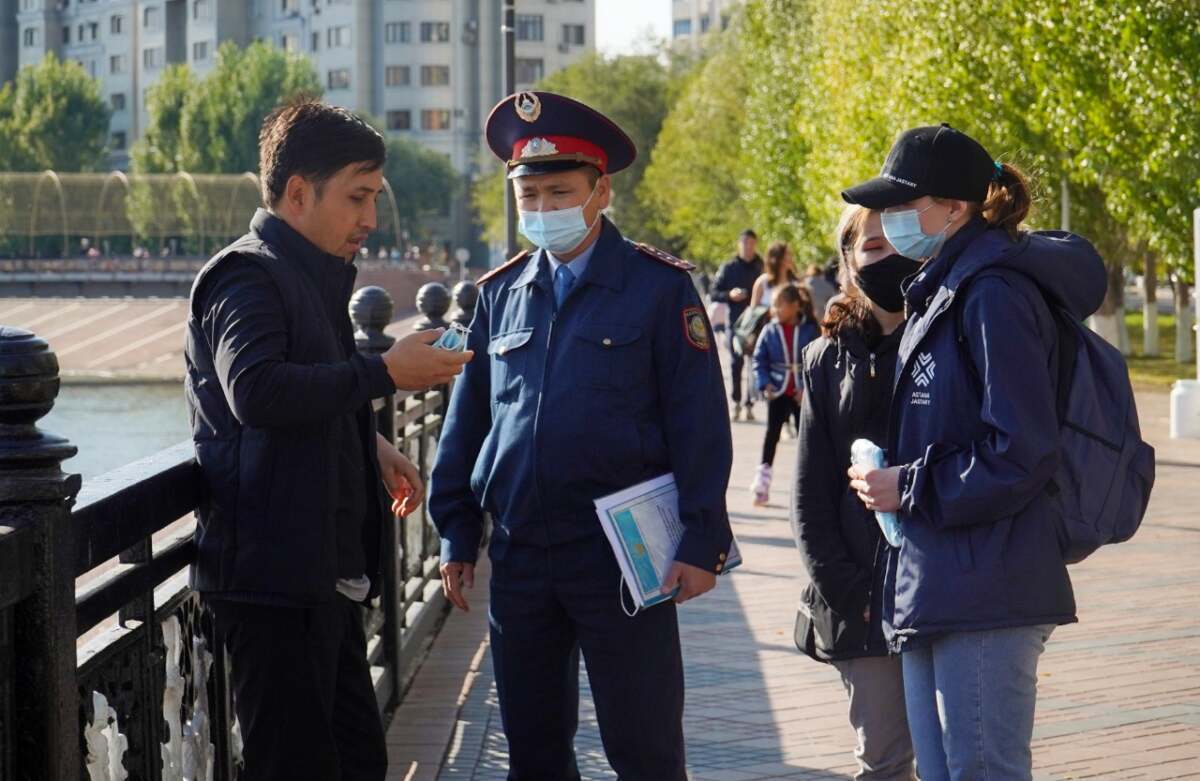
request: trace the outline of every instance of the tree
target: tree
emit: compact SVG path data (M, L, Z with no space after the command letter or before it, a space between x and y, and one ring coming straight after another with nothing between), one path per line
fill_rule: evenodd
M447 156L427 148L408 138L397 137L388 139L384 175L393 191L400 224L411 226L413 235L419 232L415 229L430 218L448 216L453 198L459 193L459 177Z
M309 60L256 41L242 50L230 42L219 47L215 69L202 80L197 81L180 67L169 69L160 84L151 91L150 118L144 138L134 149L134 165L137 172L239 173L258 170L258 135L263 119L278 105L300 97L321 97L320 83Z
M111 110L101 95L98 82L89 76L77 62L60 60L51 52L37 65L23 68L12 82L0 88L0 170L23 171L52 170L70 172L102 170L107 162L106 143Z

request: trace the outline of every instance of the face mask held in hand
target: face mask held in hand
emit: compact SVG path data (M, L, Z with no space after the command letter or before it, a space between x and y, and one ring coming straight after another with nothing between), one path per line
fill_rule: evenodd
M519 211L519 231L533 244L556 255L569 253L580 245L594 226L594 222L590 225L585 221L584 208L596 193L594 188L583 205L546 212L528 211Z
M901 284L920 270L922 263L899 254L892 254L886 258L862 267L855 273L855 282L864 294L868 298L886 312L895 313L902 312L904 305L904 297Z
M946 230L949 226L950 220L948 216L946 226L936 234L925 234L921 227L919 215L936 205L931 204L924 209L918 210L914 209L892 212L883 212L881 216L882 228L885 236L899 254L909 258L930 258L936 255L946 239Z

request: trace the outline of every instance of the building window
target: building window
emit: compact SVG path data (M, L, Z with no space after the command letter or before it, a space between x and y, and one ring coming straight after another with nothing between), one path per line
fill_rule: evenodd
M421 113L421 124L423 130L432 131L442 131L450 129L450 110L423 110Z
M208 41L199 41L193 43L192 55L194 61L206 61L209 57L209 46Z
M110 58L110 74L118 74L126 72L128 68L128 63L126 55L112 55Z
M39 29L30 27L32 28L26 28L23 32L23 45L27 47L37 46L40 40Z
M286 14L299 11L299 0L280 0L280 8L282 12Z
M421 67L421 82L422 86L446 86L450 84L450 71L449 66L441 65L426 65Z
M700 17L700 29L701 33L705 33L709 31L711 23L710 15L705 14Z
M88 28L90 36L90 40L94 41L98 39L99 22L92 22L88 24Z
M577 45L581 46L585 44L585 25L565 24L562 27L562 41L569 45Z
M387 112L386 117L387 126L388 130L406 131L411 129L411 112L408 110L393 110Z
M157 30L159 25L161 14L160 9L156 7L148 7L144 10L143 17L143 27L147 30Z
M533 84L538 82L543 78L544 72L544 61L540 58L517 58L515 64L515 77L518 84Z
M112 134L112 148L115 150L124 150L126 147L126 133L119 131Z
M32 11L38 9L38 0L22 0L21 7L21 11Z
M194 0L193 5L193 19L199 20L210 18L211 10L209 0Z
M450 24L447 22L422 22L420 28L421 42L425 43L436 42L449 42L450 38Z
M408 22L395 22L385 24L385 43L391 44L400 43L409 43L411 40L411 24Z
M71 28L68 26L64 26L62 29L62 43L65 45L70 43L70 34Z
M351 77L350 70L346 68L334 69L329 71L327 85L328 89L349 89L351 85Z
M692 31L692 21L689 17L688 19L675 19L673 26L673 37L683 37L691 35Z
M544 40L544 33L543 16L534 14L518 14L516 17L516 36L517 40L526 41L540 41Z
M331 27L327 29L327 48L349 47L351 44L351 31L349 26L341 26Z
M126 97L124 93L115 93L110 96L110 104L113 111L124 111L126 107Z
M313 32L311 36L311 52L318 52L320 47L320 32Z
M149 70L161 68L164 60L162 47L151 47L143 50L143 65L145 69Z
M110 18L110 33L113 35L119 35L123 34L124 21L124 17L120 15L115 15Z
M406 86L411 83L410 70L410 66L387 66L385 72L385 80L386 86L392 87L399 86Z

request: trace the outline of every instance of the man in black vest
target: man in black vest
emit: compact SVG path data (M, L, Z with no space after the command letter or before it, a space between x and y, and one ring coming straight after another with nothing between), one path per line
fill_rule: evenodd
M366 656L361 603L380 590L380 545L383 523L392 521L381 498L381 482L393 499L393 511L403 515L419 504L424 490L416 468L374 429L370 401L399 389L418 390L449 382L472 355L433 348L438 331L407 336L382 355L357 354L347 307L357 273L352 261L376 222L376 199L383 189L384 141L376 131L351 113L315 101L280 108L265 120L260 135L260 174L265 208L255 213L249 233L216 255L197 276L192 290L186 348L186 393L197 457L206 485L195 536L198 552L191 580L212 610L232 658L232 682L245 746L243 779L384 779L388 757Z
M729 324L727 338L727 345L731 355L731 397L733 404L732 417L734 421L740 420L742 413L742 386L745 358L736 346L734 325L748 306L754 283L763 272L763 262L756 252L757 236L753 230L745 228L739 236L737 254L720 267L709 291L709 300L727 303L729 307ZM744 406L747 420L754 421L752 391L748 386Z

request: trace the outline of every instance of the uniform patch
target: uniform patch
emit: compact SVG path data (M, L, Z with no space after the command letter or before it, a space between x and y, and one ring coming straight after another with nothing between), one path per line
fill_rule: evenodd
M688 307L683 310L682 315L685 335L688 342L696 349L706 351L710 350L711 344L705 313L701 307Z

